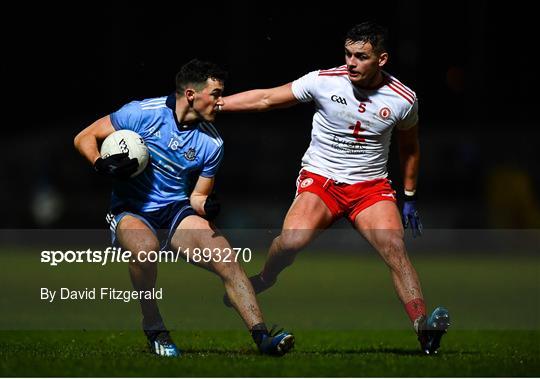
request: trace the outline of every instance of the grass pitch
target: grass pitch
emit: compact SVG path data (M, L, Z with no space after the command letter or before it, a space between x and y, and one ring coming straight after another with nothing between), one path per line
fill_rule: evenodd
M275 287L258 297L268 324L278 323L294 333L297 340L294 352L280 358L260 356L237 315L221 303L223 288L218 278L205 271L183 263L160 265L158 287L164 287L164 298L160 303L164 318L183 354L180 359L155 357L147 352L144 337L139 329L140 317L137 302L77 301L47 303L39 300L39 287L65 287L78 288L105 286L130 289L126 265L97 266L90 264L71 264L52 268L40 263L35 252L4 250L0 252L0 265L11 268L3 273L3 295L1 299L0 372L2 376L174 376L235 377L324 376L329 377L460 376L540 376L540 267L538 257L498 257L462 255L430 257L412 257L421 278L429 309L439 304L449 307L453 326L443 339L440 354L431 358L422 355L405 313L394 292L388 271L380 259L371 253L359 254L305 253L284 273ZM254 261L244 265L248 274L256 273L265 258L263 252L255 255Z
M400 331L296 331L297 345L293 352L281 358L267 357L258 354L246 333L239 331L208 331L174 332L173 336L183 349L184 355L180 358L162 358L148 354L144 346L144 340L140 332L82 332L78 331L46 332L0 332L1 370L3 376L104 376L108 377L129 376L143 376L264 377L294 376L299 377L367 377L480 376L485 377L540 376L539 346L540 334L522 331L454 331L445 336L443 347L438 356L428 357L419 354L416 342L410 332Z

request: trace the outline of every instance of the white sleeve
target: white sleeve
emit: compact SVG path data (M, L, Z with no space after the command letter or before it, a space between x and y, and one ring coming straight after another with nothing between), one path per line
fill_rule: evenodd
M293 94L298 101L303 102L308 102L313 100L315 94L316 82L318 75L318 71L314 71L307 74L296 80L292 84L292 90Z
M400 130L407 130L417 125L419 117L418 116L418 101L416 98L413 104L409 109L402 120L395 126Z

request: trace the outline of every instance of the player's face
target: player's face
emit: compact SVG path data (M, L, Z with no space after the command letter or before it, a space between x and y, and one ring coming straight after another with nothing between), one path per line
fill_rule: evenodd
M353 84L363 87L371 87L378 84L379 76L380 71L388 59L388 54L385 52L379 53L374 50L371 43L358 41L355 42L347 40L345 44L345 59L349 78Z
M218 110L218 107L223 105L223 100L222 96L224 88L224 82L210 78L207 80L207 84L201 91L197 91L194 96L193 108L200 118L210 122L214 121Z

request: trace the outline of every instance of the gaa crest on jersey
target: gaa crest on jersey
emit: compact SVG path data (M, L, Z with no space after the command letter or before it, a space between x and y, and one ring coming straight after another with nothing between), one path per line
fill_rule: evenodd
M313 183L313 179L311 178L307 178L305 179L300 183L300 187L303 188L305 188L309 186Z
M380 109L379 114L379 115L381 118L386 120L387 119L390 117L391 113L390 109L388 107L384 107Z
M188 161L192 161L195 160L196 156L196 150L193 148L189 148L185 153L184 151L184 156Z
M345 98L340 96L334 95L331 96L331 101L334 102L336 102L343 105L347 105L347 102Z

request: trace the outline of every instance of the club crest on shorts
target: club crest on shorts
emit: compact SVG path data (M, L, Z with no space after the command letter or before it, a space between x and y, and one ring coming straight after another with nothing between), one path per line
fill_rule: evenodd
M383 107L379 112L379 116L383 119L388 119L390 117L391 113L390 109L387 107Z
M311 178L307 178L305 179L300 183L300 187L303 188L305 188L309 186L313 183L313 179Z
M185 153L184 151L184 156L188 161L192 161L195 160L196 156L196 150L193 148L189 148Z

